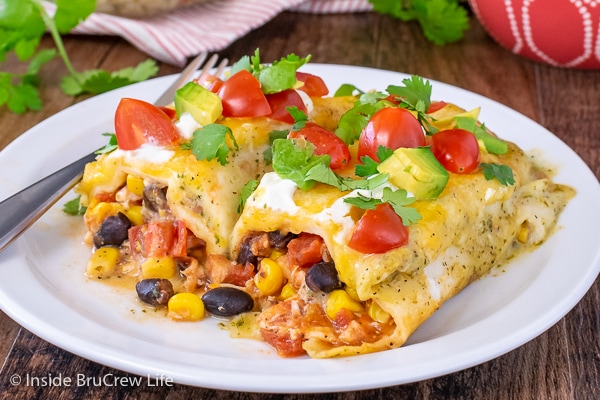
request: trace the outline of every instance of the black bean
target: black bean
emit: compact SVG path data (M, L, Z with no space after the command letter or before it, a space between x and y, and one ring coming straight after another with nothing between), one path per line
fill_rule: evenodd
M150 211L155 212L159 212L162 210L168 210L168 203L166 198L166 194L167 188L156 184L150 184L144 188L143 193L143 205Z
M116 215L107 217L102 223L98 231L93 236L94 245L98 248L105 246L120 246L128 237L128 231L132 224L126 215L120 212Z
M136 291L140 300L145 303L155 306L166 305L170 299L174 294L172 283L167 279L161 279L154 278L150 279L146 279L139 281L136 285Z
M251 296L245 291L231 287L224 286L212 289L205 293L202 297L206 310L212 314L219 316L227 317L237 315L252 310L254 306L254 302Z
M282 250L286 248L287 244L294 238L298 236L291 233L283 234L282 235L281 231L273 231L268 233L269 242L272 247L278 250Z
M343 284L339 278L338 273L333 262L320 261L309 268L305 276L305 282L310 289L317 292L320 291L328 293L334 290L341 289L343 288Z

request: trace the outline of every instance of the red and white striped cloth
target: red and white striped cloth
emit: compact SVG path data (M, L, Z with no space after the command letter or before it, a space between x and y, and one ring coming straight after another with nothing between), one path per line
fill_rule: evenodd
M145 19L131 19L106 14L94 13L74 29L73 33L82 34L120 36L156 60L180 66L184 65L188 58L204 51L217 51L226 47L231 43L254 29L260 27L284 10L311 13L336 13L370 11L372 7L368 0L213 0L208 2L185 8L163 16ZM51 14L56 7L51 3L46 3L46 8Z

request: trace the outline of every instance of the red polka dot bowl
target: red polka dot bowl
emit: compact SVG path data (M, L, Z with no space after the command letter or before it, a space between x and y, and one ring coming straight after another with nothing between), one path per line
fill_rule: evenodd
M514 53L538 62L542 62L558 67L588 69L600 69L600 0L468 0L471 8L488 33L501 45Z

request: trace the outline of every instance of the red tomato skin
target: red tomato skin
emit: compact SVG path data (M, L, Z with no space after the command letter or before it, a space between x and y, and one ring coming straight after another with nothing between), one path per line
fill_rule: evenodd
M163 106L159 106L158 108L166 114L171 120L175 120L177 115L176 114L176 110L172 108Z
M329 94L329 90L322 78L316 75L308 73L296 71L296 79L304 84L298 89L307 93L311 97L322 97Z
M307 108L301 97L296 90L290 89L277 93L266 95L271 110L270 118L286 123L293 124L295 121L286 108L288 107L295 106L300 110L307 114Z
M473 133L462 129L455 128L442 131L435 133L431 138L431 149L433 154L448 171L459 174L467 174L472 172L478 168L480 161L480 152L477 140Z
M361 133L359 140L358 153L359 159L364 156L369 156L378 162L379 160L376 154L379 147L382 146L395 150L401 147L412 148L418 147L426 145L425 136L423 129L417 119L410 112L405 109L396 107L386 107L375 112L366 126Z
M368 209L358 222L348 244L350 248L366 254L373 253L380 254L405 245L408 243L409 233L408 229L403 223L401 218L388 203L381 203L374 209Z
M238 117L240 118L265 116L271 114L271 109L265 95L261 89L260 83L248 70L241 70L224 81L218 91L218 94L222 101L223 109L222 116L229 117Z
M164 257L168 255L175 257L185 257L187 254L187 229L184 222L180 220L174 221L155 221L142 225L135 226L129 229L128 234L131 252L135 258L146 257Z
M119 149L128 150L135 150L145 143L161 146L171 145L179 140L179 134L170 117L162 110L158 107L141 100L129 98L122 98L119 103L116 110L114 119L115 131Z
M291 261L292 265L304 268L308 268L322 260L324 241L320 236L307 233L301 233L298 237L291 240L287 246L288 256Z
M349 164L351 157L350 150L343 140L332 132L324 128L313 122L307 122L305 126L298 131L291 131L288 138L297 138L301 137L311 143L315 146L314 155L322 155L326 154L330 155L331 159L330 167L334 170L342 169Z
M429 106L426 112L428 114L433 113L445 107L448 104L444 101L432 101Z
M218 77L213 75L208 74L201 80L203 81L197 81L197 83L214 93L216 94L219 90L223 84L223 80Z

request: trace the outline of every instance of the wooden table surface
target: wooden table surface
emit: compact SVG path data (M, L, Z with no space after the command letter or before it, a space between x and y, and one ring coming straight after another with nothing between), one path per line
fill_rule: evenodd
M274 60L293 52L299 55L313 54L313 62L358 65L416 74L473 91L509 106L548 128L575 150L599 177L600 171L600 71L566 70L539 64L514 56L491 40L475 19L462 42L441 47L426 42L417 25L403 23L372 13L337 15L310 15L285 12L267 24L235 42L218 53L234 60L259 48L264 60ZM418 399L455 398L484 399L495 398L520 399L600 399L600 285L597 280L579 304L554 326L537 338L498 358L463 371L420 382L381 389L313 395L301 394L276 395L253 393L235 393L179 385L156 387L145 385L134 387L43 387L11 384L10 379L13 375L36 377L85 375L90 377L111 374L124 377L130 374L100 365L64 351L30 333L0 311L0 399L209 399L341 399ZM83 99L66 97L58 88L59 79L67 72L59 61L53 61L43 71L41 90L44 106L42 111L16 116L3 107L0 111L0 149L31 127L55 113ZM77 70L102 67L111 70L137 64L148 57L121 39L108 37L68 37L66 47ZM12 58L1 65L2 70L19 71L23 67ZM180 69L161 63L159 75L172 74ZM53 46L47 38L42 45Z

